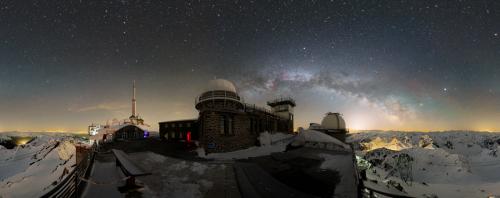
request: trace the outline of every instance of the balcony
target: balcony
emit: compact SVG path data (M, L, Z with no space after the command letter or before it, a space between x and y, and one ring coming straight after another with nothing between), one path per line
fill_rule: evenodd
M218 100L230 100L240 102L242 102L241 99L236 93L227 91L211 91L203 93L201 96L200 96L195 99L195 105L205 101Z

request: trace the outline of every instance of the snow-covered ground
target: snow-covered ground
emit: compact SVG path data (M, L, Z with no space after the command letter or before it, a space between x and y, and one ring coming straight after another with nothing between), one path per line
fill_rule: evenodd
M500 195L500 159L498 151L500 147L500 133L472 132L458 131L421 133L413 132L365 132L351 134L347 141L353 142L357 155L370 162L371 167L366 171L368 179L374 180L394 186L401 186L403 191L412 196L421 197L429 197L435 195L439 197L483 197Z
M21 134L9 133L0 133L0 135L4 140L13 135L31 136L35 139L24 145L18 146L13 149L6 149L0 145L0 197L38 197L48 192L64 178L73 168L76 162L75 151L75 145L69 141L74 139L69 136L58 134L51 136L43 135L35 133L25 133Z
M264 132L260 134L259 139L261 146L256 146L241 150L231 152L221 153L210 153L207 156L202 148L197 149L198 156L203 158L210 159L221 160L244 159L252 157L256 157L261 156L268 155L275 152L281 152L285 151L287 144L291 141L294 136L290 134L280 133L272 133Z
M199 148L197 151L199 157L209 159L222 160L245 159L252 157L256 157L268 155L272 153L281 152L286 151L287 145L296 146L303 146L305 145L311 147L327 149L335 149L350 150L350 146L328 135L318 131L312 130L302 130L296 135L285 133L276 133L262 132L258 138L261 145L231 152L221 153L211 153L206 155L203 149Z
M205 197L218 192L212 192L217 189L223 191L225 190L229 191L231 189L223 189L227 182L232 183L231 187L236 188L236 182L233 175L228 179L227 177L228 171L232 172L232 168L230 164L222 164L213 163L211 164L181 160L160 155L150 152L145 152L143 153L133 153L129 155L131 159L135 159L138 160L140 166L153 171L153 175L139 178L138 179L144 182L148 187L148 192L144 193L147 195L149 194L155 197L171 197L188 198Z

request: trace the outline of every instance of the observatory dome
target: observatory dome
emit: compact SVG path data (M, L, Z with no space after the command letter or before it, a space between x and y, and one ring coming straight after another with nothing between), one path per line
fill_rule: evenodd
M205 92L212 91L227 91L236 93L236 88L233 83L227 80L223 79L217 79L213 80L210 80L207 85L203 91Z
M345 122L341 115L338 113L332 113L330 112L326 114L321 123L321 127L324 129L340 130L344 130L346 129Z

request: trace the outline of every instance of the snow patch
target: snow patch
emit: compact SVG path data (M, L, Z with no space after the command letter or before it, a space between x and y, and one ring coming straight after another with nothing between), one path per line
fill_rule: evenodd
M181 161L181 162L171 165L170 165L169 169L175 170L177 171L188 168L189 167L187 163L185 162L187 161Z
M66 161L70 159L76 152L75 147L73 144L68 141L64 141L59 145L58 150L58 154L60 159Z
M206 172L204 171L209 167L205 165L197 162L195 162L192 164L191 171L195 172L200 175L202 175Z
M259 135L259 139L261 146L256 146L241 150L231 152L219 153L211 153L206 155L204 150L201 148L197 149L198 156L202 158L222 160L242 159L246 159L251 157L255 157L269 155L276 152L282 152L286 150L286 147L289 141L287 140L294 136L290 134L278 133L272 133L264 132Z

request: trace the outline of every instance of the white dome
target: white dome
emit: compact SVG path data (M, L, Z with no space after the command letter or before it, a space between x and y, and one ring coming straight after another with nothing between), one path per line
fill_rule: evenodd
M321 127L324 129L345 130L346 129L345 124L345 122L341 115L338 113L327 113L327 114L323 119L321 123Z
M233 83L227 80L223 79L217 79L213 80L210 80L206 87L205 86L204 92L211 91L228 91L236 93L236 88Z

